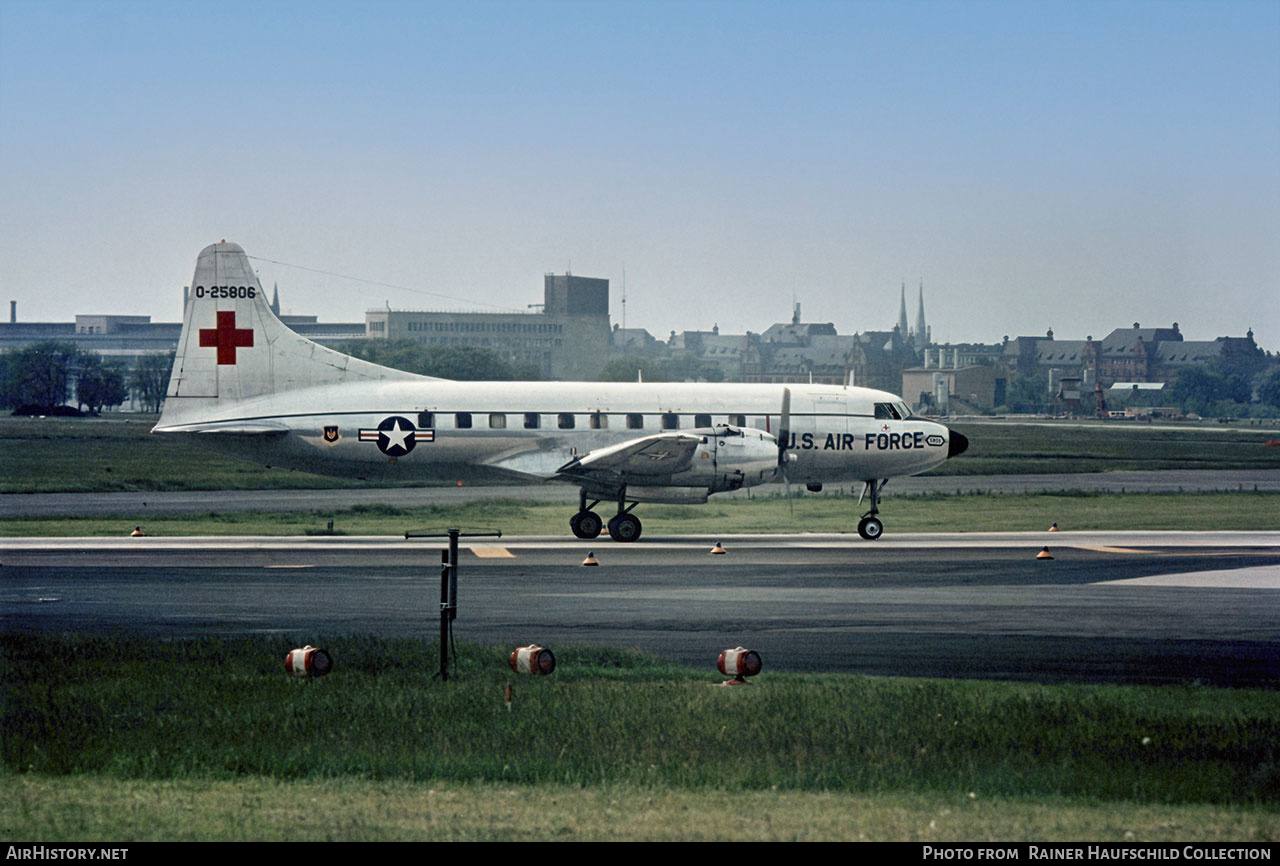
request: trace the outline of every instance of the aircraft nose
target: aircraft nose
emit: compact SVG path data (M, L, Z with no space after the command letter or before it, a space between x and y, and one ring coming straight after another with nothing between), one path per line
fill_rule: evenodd
M967 450L969 442L966 436L953 429L949 431L948 458L952 458L961 454Z

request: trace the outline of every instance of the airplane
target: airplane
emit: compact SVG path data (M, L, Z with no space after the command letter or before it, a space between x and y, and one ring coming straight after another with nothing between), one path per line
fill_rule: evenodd
M569 521L574 536L590 540L605 531L619 543L639 540L643 525L633 510L638 503L705 503L710 495L782 480L819 491L824 483L863 482L870 506L857 525L862 539L875 540L884 532L878 515L881 490L891 477L921 473L967 450L966 436L941 424L913 416L900 396L852 385L452 381L390 369L326 348L291 331L274 313L242 247L225 241L207 247L198 256L166 399L154 433L180 437L271 466L365 479L404 480L561 482L579 486L579 508ZM617 508L607 522L594 510L601 502Z

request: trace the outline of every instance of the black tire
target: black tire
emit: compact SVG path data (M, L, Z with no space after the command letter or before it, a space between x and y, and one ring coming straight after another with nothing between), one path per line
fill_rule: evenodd
M639 539L642 530L642 526L639 518L631 514L622 514L611 519L608 526L610 537L616 541L626 543L633 542Z
M871 516L862 518L858 526L858 532L861 537L867 540L875 540L881 537L883 533L883 524L878 518Z
M585 539L593 539L599 536L603 527L603 522L597 513L590 511L584 511L577 514L571 521L571 526L576 522L574 532L577 537Z

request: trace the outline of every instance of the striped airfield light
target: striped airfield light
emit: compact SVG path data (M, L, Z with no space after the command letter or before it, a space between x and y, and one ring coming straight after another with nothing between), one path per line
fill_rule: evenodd
M762 661L760 655L755 651L739 646L733 649L725 649L719 656L717 665L720 672L732 678L719 684L727 686L750 684L745 677L758 675L762 668Z

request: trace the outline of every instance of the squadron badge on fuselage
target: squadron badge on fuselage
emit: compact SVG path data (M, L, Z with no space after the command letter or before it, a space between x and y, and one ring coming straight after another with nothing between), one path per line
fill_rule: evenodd
M405 455L412 451L417 443L434 441L434 430L418 430L411 421L401 416L390 416L379 423L378 428L360 428L358 436L360 442L375 442L380 450L389 457L397 458Z
M323 438L326 443L333 444L337 443L341 439L338 425L326 425L323 429Z

